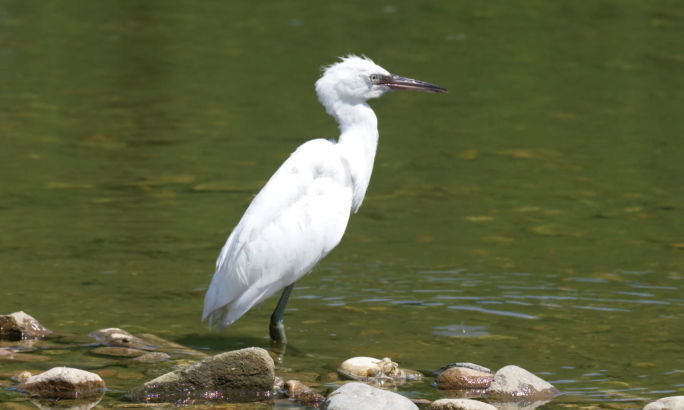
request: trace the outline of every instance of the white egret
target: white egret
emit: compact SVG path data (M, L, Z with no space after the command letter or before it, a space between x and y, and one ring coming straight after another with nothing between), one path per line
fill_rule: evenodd
M344 233L351 212L356 212L362 204L370 179L378 141L377 118L366 100L379 97L392 90L412 90L432 92L447 92L443 87L394 75L367 59L352 55L333 65L326 67L323 76L314 84L318 98L328 113L335 118L341 131L338 141L315 139L300 146L282 165L253 200L240 221L230 235L217 260L216 270L204 300L203 321L208 317L210 329L217 325L219 333L234 322L255 305L260 303L281 289L285 288L270 321L270 337L277 342L286 343L283 313L295 282L309 271L339 243Z

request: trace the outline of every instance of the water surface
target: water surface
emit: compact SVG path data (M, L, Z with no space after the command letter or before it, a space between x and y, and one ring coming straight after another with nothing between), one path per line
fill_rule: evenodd
M2 0L0 12L0 314L24 310L57 332L83 334L104 326L151 333L212 353L253 345L268 347L267 325L276 297L250 312L222 334L211 334L199 320L218 251L257 191L295 148L309 139L336 137L336 125L317 102L313 87L323 65L348 52L364 53L393 73L443 85L450 94L394 93L371 103L379 119L380 143L368 195L359 213L353 215L342 243L309 275L298 282L285 319L292 345L281 366L297 371L328 373L352 355L389 357L406 367L428 372L455 361L474 362L495 370L510 363L522 366L570 393L543 408L609 404L640 409L645 401L684 392L682 275L684 271L684 118L684 7L678 1L603 1L383 2L333 1L314 6L296 1L267 2L113 1L26 2ZM399 388L407 396L433 400L442 397L427 381ZM140 380L116 380L102 405L127 402L123 394ZM15 364L2 364L1 373L20 368Z

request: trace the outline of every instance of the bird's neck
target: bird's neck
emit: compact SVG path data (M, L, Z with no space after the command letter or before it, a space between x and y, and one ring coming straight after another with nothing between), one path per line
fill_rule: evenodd
M340 151L340 155L345 159L352 179L353 187L353 204L352 209L355 213L360 207L369 184L378 142L377 118L368 104L363 102L355 104L339 103L332 114L340 125L341 134L337 146Z

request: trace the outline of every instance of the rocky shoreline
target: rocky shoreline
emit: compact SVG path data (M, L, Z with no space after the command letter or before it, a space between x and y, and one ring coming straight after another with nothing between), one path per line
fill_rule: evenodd
M34 375L25 370L10 374L2 373L2 363L39 363L49 365L51 357L58 349L43 349L43 354L35 354L28 346L53 332L22 311L0 317L0 389L17 391L40 408L53 408L87 410L96 407L108 391L104 378L113 377L134 380L154 375L126 393L129 403L116 403L113 408L135 408L164 405L206 405L221 406L225 404L247 403L244 408L269 408L275 398L286 398L304 408L318 408L332 410L376 409L479 410L531 410L563 394L560 390L533 374L517 366L508 365L495 372L477 364L462 362L448 364L434 372L435 378L431 386L446 397L435 401L410 399L393 391L406 382L422 382L428 374L404 368L390 358L355 357L344 361L334 373L315 375L280 372L268 351L255 346L212 356L150 334L132 334L120 328L97 329L88 335L93 343L75 343L76 347L90 347L93 355L135 362L137 366L166 362L175 364L166 372L153 371L129 374L108 369L87 369L87 363L64 363L60 366L40 366L47 370ZM647 404L643 410L684 410L684 396L672 396ZM60 345L61 351L69 346Z

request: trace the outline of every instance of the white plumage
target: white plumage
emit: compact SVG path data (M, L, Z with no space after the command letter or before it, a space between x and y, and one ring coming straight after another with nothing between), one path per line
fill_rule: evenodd
M219 332L234 322L256 304L260 303L284 287L291 285L308 272L340 242L352 211L356 212L361 204L370 180L378 139L377 118L365 100L378 97L393 89L412 89L436 92L447 91L440 87L392 75L366 58L350 56L325 69L324 75L316 82L316 91L320 101L340 125L341 134L337 142L320 139L309 141L298 148L281 166L251 203L241 220L230 235L217 260L215 273L205 297L203 320L208 317L210 328L217 324Z

